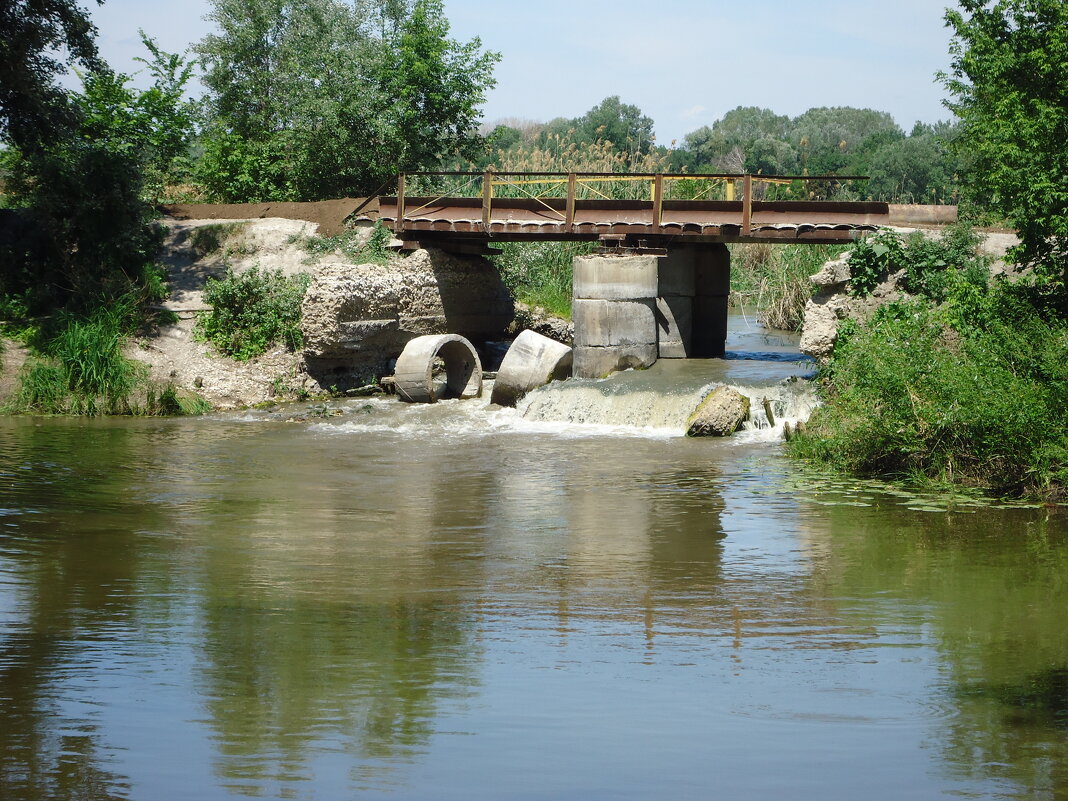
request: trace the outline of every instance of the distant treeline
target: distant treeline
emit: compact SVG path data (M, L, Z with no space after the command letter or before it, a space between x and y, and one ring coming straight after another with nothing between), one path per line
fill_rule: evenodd
M546 123L511 120L495 126L486 134L484 155L469 166L478 168L631 171L659 171L675 173L745 173L772 175L844 175L869 176L870 181L849 183L842 191L854 197L905 203L956 203L958 163L947 147L957 132L954 124L945 122L932 125L917 123L908 134L886 112L848 107L813 108L793 118L760 107L739 107L726 113L720 120L686 134L681 143L657 144L652 119L613 95L576 119L557 118Z

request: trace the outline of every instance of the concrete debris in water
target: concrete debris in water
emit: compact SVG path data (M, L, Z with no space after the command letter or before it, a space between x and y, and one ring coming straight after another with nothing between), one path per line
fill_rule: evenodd
M491 398L492 403L504 406L513 406L531 390L555 380L566 378L571 374L573 355L571 348L530 330L525 330L515 339L504 358L496 378Z
M462 336L452 334L420 336L408 342L397 361L396 373L394 377L398 397L403 401L419 403L433 403L442 398L472 398L482 396L482 370L479 358L472 344ZM443 363L445 377L443 382L438 376L435 369L439 360Z

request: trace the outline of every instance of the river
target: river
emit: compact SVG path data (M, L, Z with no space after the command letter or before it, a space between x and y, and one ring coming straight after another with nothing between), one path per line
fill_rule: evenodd
M556 388L531 398L527 417L470 400L414 408L389 399L351 400L192 419L0 419L0 798L7 799L530 799L742 799L1059 798L1068 796L1068 528L1059 510L902 491L812 474L783 458L774 431L756 428L728 440L687 440L641 398L654 383L691 389L710 380L760 387L804 371L787 339L769 336L734 316L730 360L672 364L603 385ZM632 412L621 418L589 412L591 393L621 396L606 405Z

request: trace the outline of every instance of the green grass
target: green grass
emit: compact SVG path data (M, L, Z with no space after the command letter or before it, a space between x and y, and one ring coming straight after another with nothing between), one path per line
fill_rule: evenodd
M189 394L181 394L173 387L156 388L148 379L146 367L125 357L122 348L125 336L137 319L136 298L128 295L82 316L60 313L49 330L38 330L34 344L36 354L28 360L21 373L19 389L4 411L19 414L76 415L132 414L143 415L198 414L207 410L206 401Z
M223 250L224 255L247 254L247 247L239 240L248 223L243 222L233 222L231 223L214 223L193 228L189 236L189 244L196 254L201 258Z
M393 237L392 232L380 222L376 222L368 234L365 229L350 228L335 236L314 236L294 237L289 241L299 243L311 256L339 252L355 262L385 264L394 259L395 255L387 246Z
M540 242L536 243L502 243L502 254L492 257L503 280L516 299L532 306L540 306L550 313L570 320L573 285L573 258L593 252L596 246L592 243L576 242Z

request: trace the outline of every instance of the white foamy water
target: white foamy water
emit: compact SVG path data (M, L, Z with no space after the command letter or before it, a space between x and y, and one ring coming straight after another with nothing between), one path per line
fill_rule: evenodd
M391 397L290 405L271 412L245 412L227 419L254 422L279 421L308 423L313 431L329 435L386 434L405 438L476 437L509 435L542 435L566 438L617 437L664 439L684 437L689 417L707 394L720 386L731 386L750 399L751 419L729 440L740 444L781 440L785 423L805 422L818 402L812 382L796 377L809 374L813 368L796 350L796 336L756 329L742 315L733 314L730 321L726 359L661 360L648 370L628 370L601 380L572 379L540 387L521 400L516 409L491 406L492 381L484 383L482 398L462 401L451 400L430 404L408 404ZM776 422L771 426L764 408L765 398Z
M751 418L732 439L740 444L782 439L784 424L806 420L818 401L810 381L789 379L765 386L733 384L711 379L708 370L723 372L721 361L702 364L658 366L646 371L627 371L599 381L573 379L544 386L528 394L515 409L490 405L491 384L479 399L442 401L434 404L408 404L391 397L308 405L279 412L243 413L237 420L302 422L318 433L333 435L384 434L405 438L465 438L510 435L538 435L562 438L619 437L666 439L685 437L688 419L705 396L719 386L730 385L750 399ZM766 398L776 424L771 425L763 405Z
M645 430L668 436L684 436L689 418L704 398L719 386L730 386L750 399L751 418L744 424L742 435L747 441L780 439L786 422L792 425L806 421L818 402L811 382L803 380L788 380L772 386L743 386L714 381L695 387L673 385L649 386L647 376L641 376L638 382L628 381L629 376L621 375L601 381L572 381L552 384L530 393L519 405L519 410L525 420L569 425L596 426L608 429ZM769 420L764 404L765 399L771 411L774 424Z

